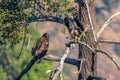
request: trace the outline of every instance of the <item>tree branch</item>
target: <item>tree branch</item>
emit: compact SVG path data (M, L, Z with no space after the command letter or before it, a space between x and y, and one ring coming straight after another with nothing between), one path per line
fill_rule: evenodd
M108 54L111 54L102 50L96 50L94 51L99 52L104 54L115 64L119 71L120 69L120 67L118 63L116 62L118 61L115 61L114 57L113 57Z
M59 75L62 73L64 63L65 59L68 55L70 51L70 48L68 47L70 47L70 44L68 44L69 46L66 47L65 53L63 55L61 59L58 67L51 72L50 79L48 80L56 80L56 79L58 76Z
M97 39L95 35L94 26L93 25L91 16L88 4L87 0L84 0L84 1L86 5L87 11L87 15L89 20L90 26L94 39L95 42L97 42Z
M103 43L112 44L120 44L120 41L110 40L98 40L99 43Z
M119 15L120 15L120 11L118 12L117 12L110 17L103 25L100 29L97 34L97 37L101 36L100 35L109 24L111 23L112 19Z
M89 78L86 80L95 80L93 79L98 80L105 80L107 79L97 76L92 75L87 77Z
M104 54L115 64L119 71L120 69L120 67L118 63L116 62L118 61L115 61L114 57L112 57L109 55L110 54L102 50L96 50L94 49L90 46L84 42L79 41L79 44L83 45L89 49L94 53L99 52Z
M63 19L59 18L60 17L50 16L42 16L39 18L35 18L37 17L32 18L34 17L28 19L27 22L28 23L39 21L47 21L56 22L62 24L63 24Z
M64 62L72 65L78 66L78 64L79 64L81 60L74 59L70 58L65 58ZM61 59L61 57L51 55L47 55L42 59L50 61L54 61L59 62Z

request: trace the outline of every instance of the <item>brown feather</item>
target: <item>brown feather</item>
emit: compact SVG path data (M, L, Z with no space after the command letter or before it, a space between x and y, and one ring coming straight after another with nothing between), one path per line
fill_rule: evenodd
M37 40L36 45L36 49L34 55L35 56L36 56L38 60L40 58L44 56L45 56L49 46L49 36L46 32L44 35L43 33L43 36Z

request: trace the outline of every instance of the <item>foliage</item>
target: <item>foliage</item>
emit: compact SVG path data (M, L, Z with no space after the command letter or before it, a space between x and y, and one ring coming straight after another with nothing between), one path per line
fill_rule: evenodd
M45 15L53 15L55 12L57 17L58 16L59 16L66 13L67 10L71 7L72 1L73 0L64 0L66 1L58 0L53 1L49 0L39 0L41 1L33 0L2 0L0 3L0 34L1 38L0 39L0 43L6 43L10 42L15 43L19 43L19 42L24 36L25 29L26 25L25 26L26 21L33 18L33 17L37 17L38 18ZM39 14L41 15L38 15Z
M16 59L18 55L18 54L20 51L21 45L22 43L17 44L15 45L11 43L8 44L1 47L0 50L1 50L0 55L0 64L2 67L2 69L1 68L0 66L0 70L2 70L2 73L1 75L0 73L0 80L2 79L3 80L7 80L7 79L11 80L15 80L15 79L21 71L25 68L27 64L32 58L31 51L31 47L35 45L35 41L40 37L39 33L36 31L36 27L35 29L31 26L29 26L28 29L29 32L32 37L30 38L31 40L30 44L29 42L30 47L28 48L27 49L28 43L28 41L25 42L25 44L22 56L21 57L19 60ZM52 69L51 63L46 61L42 61L42 63L41 64L37 64L35 63L32 68L28 71L28 73L23 76L22 80L47 80L49 76L50 75L46 73L46 71ZM10 77L6 76L8 75L12 77Z
M7 76L6 78L7 74L3 71L3 68L0 64L0 79L3 80L7 80Z
M34 44L39 37L38 32L37 34L36 28L35 28L31 26L28 27L28 25L26 26L25 24L28 19L33 17L33 15L36 16L38 16L32 13L34 13L33 10L35 6L35 0L1 0L0 3L0 43L6 43L6 45L0 46L0 51L1 49L0 56L0 71L1 69L0 79L5 80L9 79L10 80L14 80L19 73L24 69L27 64L31 59L31 46L28 49L28 45L32 45ZM49 62L43 61L41 64L43 65L37 64L35 64L32 68L22 79L25 80L47 80L49 75L45 73L46 71L47 70L52 68L50 65L52 64ZM66 1L60 0L56 0L56 2L52 2L51 0L43 0L48 4L45 4L45 5L49 6L46 10L44 4L42 4L41 5L42 7L39 7L41 10L42 8L43 7L43 12L45 12L44 16L50 13L51 11L55 12L53 11L57 12L58 15L60 15L64 14L71 5L70 3L70 0L64 0ZM18 61L16 58L18 54L20 51L21 46L19 45L22 45L22 42L19 41L22 40L25 35L24 34L26 30L27 27L28 29L29 34L26 35L27 39L26 39L22 57ZM31 43L28 42L31 41ZM69 3L70 5L68 5ZM40 16L42 16L41 14ZM17 43L19 44L16 44ZM15 44L17 45L14 45Z
M2 36L1 41L3 41L5 43L9 42L7 41L11 42L18 43L23 37L24 30L23 25L24 24L26 19L31 16L30 13L30 8L32 5L32 0L2 0L0 3L0 28L1 38Z

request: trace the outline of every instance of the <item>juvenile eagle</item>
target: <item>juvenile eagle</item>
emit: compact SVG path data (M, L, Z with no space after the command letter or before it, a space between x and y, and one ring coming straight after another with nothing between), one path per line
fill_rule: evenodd
M40 62L42 57L44 57L46 55L49 45L49 34L48 33L44 33L42 37L37 40L35 49L34 49L32 53L34 57L35 57L37 62Z
M80 36L81 38L83 31L84 33L85 28L84 27L79 20L75 17L73 17L67 14L65 18L64 19L64 23L68 30L71 37L71 39L72 39L76 42L78 42L80 40Z

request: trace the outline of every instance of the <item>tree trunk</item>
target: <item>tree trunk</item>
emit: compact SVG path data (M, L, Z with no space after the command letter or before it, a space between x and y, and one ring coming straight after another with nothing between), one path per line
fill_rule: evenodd
M87 48L81 45L79 45L79 54L78 58L80 59L84 59L83 63L82 64L81 72L79 72L78 79L79 80L87 80L89 76L94 75L94 76L97 75L97 55L93 53ZM88 20L88 17L87 10L86 6L83 1L85 0L78 0L79 6L79 17L80 21L84 24L84 28L85 27L88 29L86 33L85 37L82 37L81 41L85 42L85 43L90 45L93 49L96 48L96 45L94 41L92 33L90 28L90 24ZM96 27L95 11L95 6L94 4L95 0L88 0L88 3L89 7L92 20L94 28L95 27ZM79 71L79 68L78 69Z

